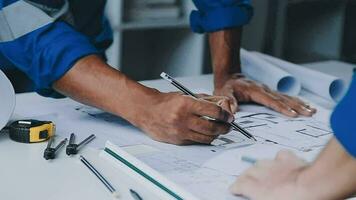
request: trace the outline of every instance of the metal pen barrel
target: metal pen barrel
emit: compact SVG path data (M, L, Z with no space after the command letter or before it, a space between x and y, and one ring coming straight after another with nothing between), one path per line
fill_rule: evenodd
M55 148L55 152L56 151L62 147L63 146L64 146L67 141L67 138L66 138L60 142Z
M83 145L84 145L90 142L96 137L95 134L93 134L91 135L84 140L78 144L78 149Z

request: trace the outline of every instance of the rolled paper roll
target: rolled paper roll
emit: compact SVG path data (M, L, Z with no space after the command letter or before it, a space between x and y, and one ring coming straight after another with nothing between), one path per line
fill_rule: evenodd
M294 96L299 94L301 90L301 84L299 80L289 73L270 63L252 53L245 50L241 48L241 57L242 73L251 78L257 81L266 85L271 89L290 95Z
M303 67L299 65L285 61L271 56L257 52L253 52L253 54L284 70L293 75L299 79L301 83L303 88L317 95L329 100L337 102L342 98L346 91L346 86L345 81L337 77L330 75L317 71Z
M4 73L0 70L0 130L4 128L10 119L13 113L15 106L15 94L14 89L11 83Z

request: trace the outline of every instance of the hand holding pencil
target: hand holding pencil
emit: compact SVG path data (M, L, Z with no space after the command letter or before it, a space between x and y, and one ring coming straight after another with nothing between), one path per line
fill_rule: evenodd
M198 99L198 96L185 87L173 78L167 74L163 72L161 73L161 77L169 82L174 86L185 94L190 96L196 99ZM254 136L234 122L232 121L228 121L229 125L242 134L248 138L253 140L256 141L257 141ZM204 118L209 120L212 121L220 121L218 120L220 119L209 116L203 116ZM223 122L225 121L221 121L219 122Z

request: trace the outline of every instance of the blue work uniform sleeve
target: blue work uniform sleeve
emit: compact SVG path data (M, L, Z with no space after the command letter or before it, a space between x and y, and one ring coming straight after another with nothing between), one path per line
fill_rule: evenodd
M350 87L348 92L341 102L337 106L332 115L331 119L331 123L335 136L341 144L342 144L346 151L356 159L356 122L355 118L356 114L356 75L354 74L353 80Z
M190 18L190 22L192 30L197 33L212 32L230 28L243 26L249 22L253 15L253 9L251 5L250 0L192 0L198 9L191 12Z
M37 90L47 91L51 88L53 83L64 75L73 65L78 59L90 54L96 54L97 52L96 48L89 42L88 38L76 31L69 25L67 23L58 21L47 25L12 41L0 43L0 52L11 62L18 68L29 76L36 85Z

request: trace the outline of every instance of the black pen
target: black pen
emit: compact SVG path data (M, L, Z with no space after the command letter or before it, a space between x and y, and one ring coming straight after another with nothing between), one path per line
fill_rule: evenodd
M192 92L177 81L166 73L164 72L162 72L160 76L167 81L187 95L189 95L195 98L198 98L198 96L197 96ZM235 129L248 138L253 140L256 141L257 141L255 137L251 134L245 130L237 124L233 122L231 122L230 125ZM209 119L216 120L209 117L205 117Z
M104 185L112 194L115 199L119 199L119 194L116 190L101 174L85 157L81 155L80 157L80 161L98 178Z

